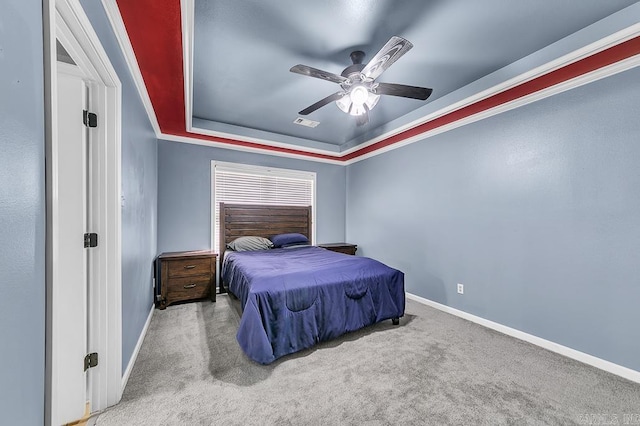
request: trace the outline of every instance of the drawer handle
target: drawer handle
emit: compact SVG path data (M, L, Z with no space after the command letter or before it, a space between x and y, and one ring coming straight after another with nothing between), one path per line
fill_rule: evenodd
M183 269L192 269L196 267L195 265L188 265L183 267L185 268Z
M196 284L194 283L186 285L183 286L184 289L188 289L195 288L196 286Z

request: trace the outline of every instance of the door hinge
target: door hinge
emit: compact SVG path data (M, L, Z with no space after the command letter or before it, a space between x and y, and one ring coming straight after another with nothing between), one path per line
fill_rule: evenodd
M84 236L84 246L85 248L96 247L98 246L98 234L96 233L85 233Z
M84 125L88 127L93 128L97 127L97 114L86 111L88 110L83 110L83 121Z
M98 353L90 353L85 356L84 361L84 371L85 371L90 368L96 367L98 364Z

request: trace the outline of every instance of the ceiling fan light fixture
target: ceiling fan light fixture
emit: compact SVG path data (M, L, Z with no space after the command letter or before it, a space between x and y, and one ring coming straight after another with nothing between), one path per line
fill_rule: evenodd
M328 104L335 101L338 107L345 113L359 117L356 121L359 126L369 123L369 112L375 107L381 95L385 95L422 100L426 100L432 93L432 89L423 87L389 83L379 83L375 80L402 56L413 47L412 43L402 37L392 36L389 40L366 65L361 62L365 55L363 51L355 51L350 54L353 64L344 69L340 75L325 71L301 64L296 65L290 69L291 72L320 79L339 84L342 90L329 96L299 112L300 115L307 115Z
M357 106L362 106L368 99L368 95L369 93L365 87L361 85L355 85L350 92L350 99L353 104Z
M344 112L353 116L358 116L364 114L369 110L373 109L378 102L380 96L370 92L365 86L354 86L351 91L338 100L336 101L336 105Z

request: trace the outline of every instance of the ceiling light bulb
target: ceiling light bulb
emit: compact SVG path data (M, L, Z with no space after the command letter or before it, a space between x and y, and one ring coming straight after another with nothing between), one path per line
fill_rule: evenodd
M369 94L368 90L363 86L356 86L352 88L350 94L350 98L353 103L357 106L361 106L363 104L368 100Z

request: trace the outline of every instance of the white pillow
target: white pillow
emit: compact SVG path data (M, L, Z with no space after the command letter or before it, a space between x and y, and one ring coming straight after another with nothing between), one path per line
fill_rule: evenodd
M227 244L227 248L238 252L243 251L251 251L271 249L273 247L273 243L269 239L261 237L255 236L243 236L245 237L240 237Z

